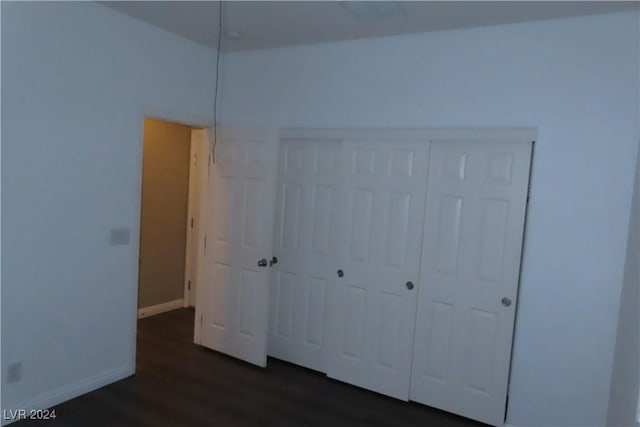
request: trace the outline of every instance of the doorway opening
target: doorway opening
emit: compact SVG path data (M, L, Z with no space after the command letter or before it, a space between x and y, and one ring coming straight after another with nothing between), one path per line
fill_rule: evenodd
M143 130L142 183L141 199L137 314L139 319L181 308L194 308L196 300L199 257L199 247L204 228L204 215L200 212L204 205L207 170L208 148L204 129L179 123L145 117Z

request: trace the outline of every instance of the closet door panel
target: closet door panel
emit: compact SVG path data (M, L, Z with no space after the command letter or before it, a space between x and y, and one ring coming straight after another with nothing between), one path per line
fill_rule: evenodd
M428 142L369 138L345 140L342 152L345 162L340 188L341 206L345 207L342 217L338 248L339 269L343 271L343 276L334 278L330 291L331 306L336 308L330 319L328 376L391 396L406 400L408 396L415 317L417 286L419 278L419 270L428 152Z
M340 141L317 139L282 139L279 148L278 187L274 247L274 253L278 261L274 265L268 355L319 371L326 372L326 328L328 283L335 272L338 204L338 174Z
M531 142L439 141L432 143L422 262L422 282L419 296L410 399L493 425L503 425L523 235L531 151Z

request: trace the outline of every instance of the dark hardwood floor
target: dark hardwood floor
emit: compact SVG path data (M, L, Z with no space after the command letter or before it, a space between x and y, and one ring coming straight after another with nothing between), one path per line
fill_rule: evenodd
M131 377L64 403L55 408L57 419L49 421L22 421L13 425L82 426L315 426L362 426L479 427L484 425L418 404L403 402L333 380L319 373L274 359L269 359L267 369L258 368L196 345L192 343L194 315L193 310L183 309L140 320L138 327L137 372Z

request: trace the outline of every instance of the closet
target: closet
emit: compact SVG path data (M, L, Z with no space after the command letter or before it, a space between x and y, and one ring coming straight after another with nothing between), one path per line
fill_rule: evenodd
M213 261L208 282L211 290L199 308L204 318L200 333L203 345L249 360L245 348L262 346L257 364L264 366L268 355L325 373L330 377L403 400L412 400L495 425L503 424L505 407L534 131L527 129L487 130L466 129L404 130L299 130L281 130L280 136L244 138L235 133L222 140L222 155L212 174ZM223 215L218 215L218 209L236 203ZM216 342L204 338L218 334ZM248 245L256 251L247 255ZM240 176L243 168L251 175Z

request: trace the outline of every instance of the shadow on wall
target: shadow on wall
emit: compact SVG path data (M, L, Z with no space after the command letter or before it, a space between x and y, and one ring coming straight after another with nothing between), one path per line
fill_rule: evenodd
M614 363L613 367L607 424L609 426L637 426L640 413L640 314L640 190L640 151L639 151L633 196L623 286L621 295L616 342Z

